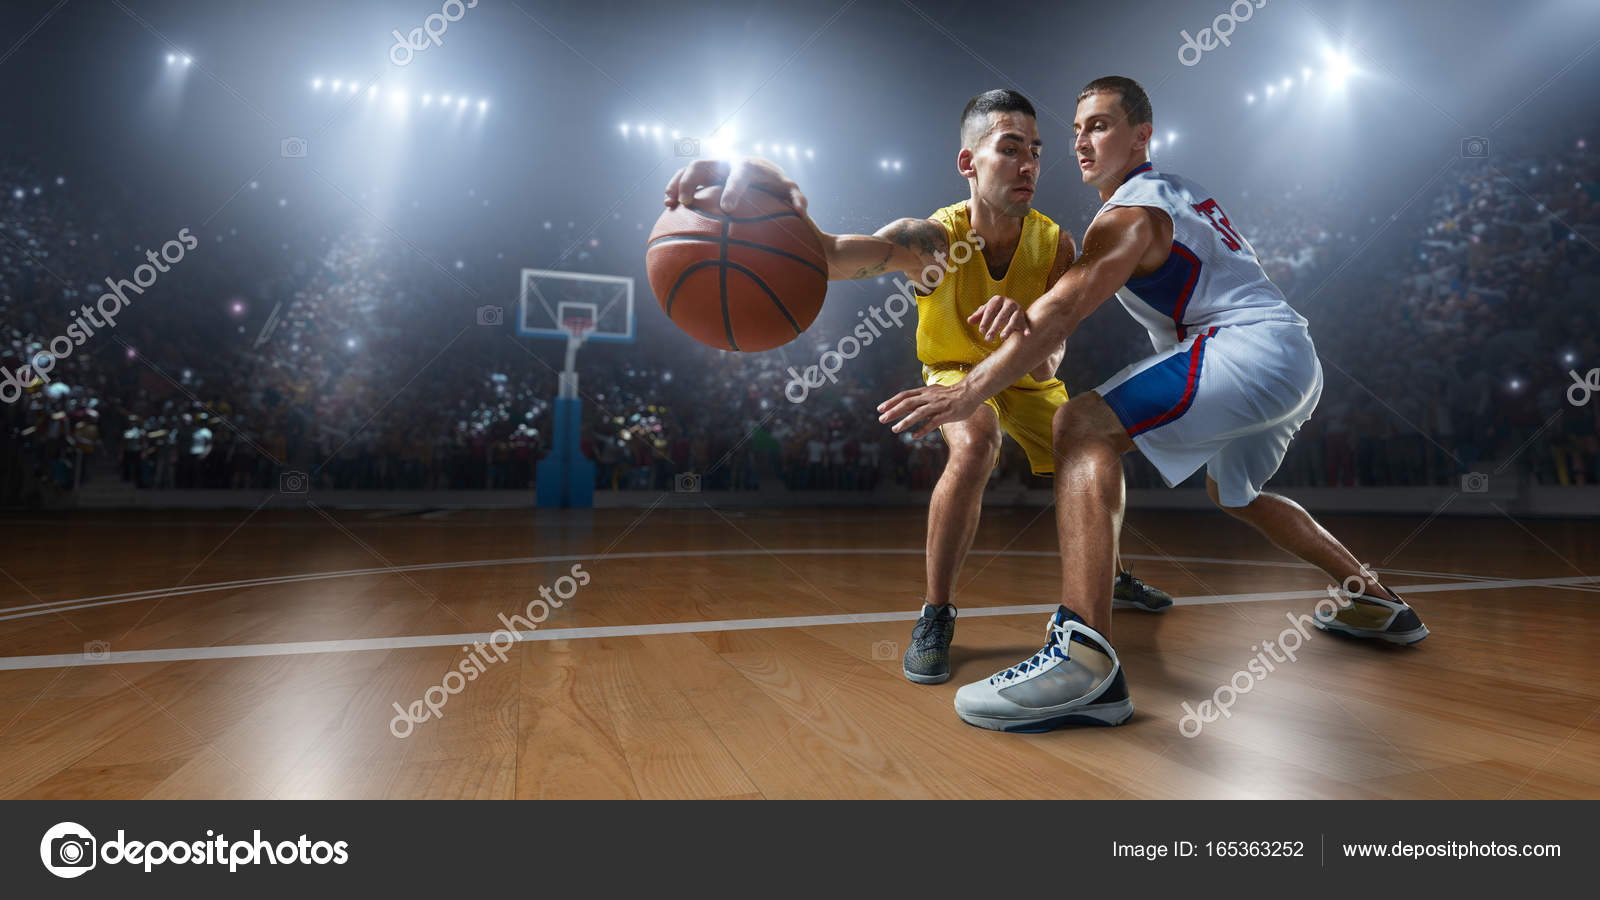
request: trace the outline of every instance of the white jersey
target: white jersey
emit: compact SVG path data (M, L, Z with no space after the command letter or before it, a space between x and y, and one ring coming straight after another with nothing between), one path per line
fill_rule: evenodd
M1184 177L1156 172L1148 161L1133 170L1095 216L1113 207L1145 206L1163 210L1173 222L1171 254L1159 270L1147 276L1131 279L1116 295L1132 317L1145 326L1157 352L1168 350L1186 338L1213 327L1268 322L1306 323L1267 276L1250 244L1236 231L1209 191Z

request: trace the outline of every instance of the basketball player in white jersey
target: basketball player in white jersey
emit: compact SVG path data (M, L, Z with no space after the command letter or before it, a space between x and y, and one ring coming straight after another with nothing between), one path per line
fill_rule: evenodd
M1016 91L997 89L974 96L961 111L956 169L969 181L969 196L926 219L901 218L870 235L828 235L809 218L805 194L775 164L765 160L700 160L676 173L666 188L664 206L691 205L699 186L723 183L722 209L733 209L745 192L756 186L786 198L818 234L831 280L860 279L898 271L920 281L931 267L939 279L917 290L917 349L929 383L954 381L1012 332L1027 329L1026 307L1066 272L1077 255L1073 236L1032 207L1042 147L1033 105ZM903 660L905 678L919 684L945 683L951 676L949 651L958 611L953 603L957 578L978 528L984 488L997 461L1003 434L1023 444L1035 474L1049 474L1053 458L1052 420L1068 394L1054 375L1065 351L1058 345L988 406L943 428L950 455L931 497L926 546L926 595ZM1117 600L1155 612L1171 606L1171 597L1115 565L1115 579L1107 581ZM965 260L952 251L952 243L971 241ZM1015 296L990 296L997 289Z
M1413 609L1360 565L1347 549L1292 500L1262 491L1300 426L1308 420L1322 392L1323 374L1304 319L1290 307L1213 195L1189 179L1154 170L1147 154L1153 127L1149 98L1134 80L1114 75L1091 82L1080 94L1074 126L1082 180L1097 189L1104 204L1085 233L1083 254L1059 281L1026 310L1032 330L1014 335L959 383L904 391L879 406L880 420L920 436L945 422L958 421L1053 350L1112 292L1148 331L1156 353L1060 407L1053 422L1058 530L1063 561L1063 600L1048 624L1045 648L1014 666L957 691L956 711L966 722L999 731L1039 731L1070 723L1122 724L1134 710L1111 636L1110 571L1124 509L1121 455L1137 447L1174 486L1205 465L1208 493L1218 506L1346 586L1337 609L1325 600L1308 620L1325 630L1409 645L1429 634Z

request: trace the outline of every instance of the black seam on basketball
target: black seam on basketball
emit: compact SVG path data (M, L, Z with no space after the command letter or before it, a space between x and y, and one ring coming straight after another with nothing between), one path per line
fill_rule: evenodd
M782 256L805 265L826 278L827 273L824 269L797 255L762 244L731 238L726 238L726 243L759 250ZM659 244L678 242L716 242L718 238L707 235L667 235L652 240L647 247L653 247Z
M803 331L782 302L757 274L745 267L735 262L729 262L726 266L741 272L746 275L765 292L794 329L797 336Z
M739 350L733 334L727 292L727 268L729 264L727 257L730 222L724 221L722 225L722 239L720 243L719 285L721 296L721 306L728 343L730 350L735 351Z
M692 264L683 270L669 291L666 306L666 312L670 320L672 316L672 306L677 292L689 275L700 269L711 266L718 265L717 261L711 260L704 260Z

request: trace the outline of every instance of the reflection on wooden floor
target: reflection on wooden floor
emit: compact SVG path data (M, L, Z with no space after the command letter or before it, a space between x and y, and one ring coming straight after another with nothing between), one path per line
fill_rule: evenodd
M324 511L3 516L0 531L0 798L1261 798L1600 798L1600 523L1433 519L1330 517L1326 523L1413 601L1434 634L1416 647L1373 646L1318 633L1194 739L1180 735L1181 703L1205 700L1315 600L1272 596L1321 589L1326 581L1221 514L1132 512L1122 545L1141 578L1190 600L1161 615L1119 610L1114 633L1138 711L1127 726L1019 737L967 727L951 711L954 691L1039 649L1045 614L965 615L957 621L953 680L937 687L908 684L899 669L922 583L924 516L913 510L545 512L483 511L420 516ZM1059 565L1048 511L987 510L957 603L966 611L1056 603ZM493 663L477 665L432 719L395 738L391 721L461 664L463 636L493 631L577 563L590 578L534 634ZM436 637L424 647L330 642ZM719 621L777 619L725 631Z

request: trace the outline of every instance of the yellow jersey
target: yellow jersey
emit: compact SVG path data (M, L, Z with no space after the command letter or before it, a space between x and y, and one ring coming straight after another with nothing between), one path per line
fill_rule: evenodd
M1023 222L1020 238L1003 280L992 279L977 236L971 227L966 200L937 210L930 218L945 227L950 248L943 279L931 293L918 297L917 351L919 360L932 369L969 369L998 349L999 344L984 340L976 325L966 320L995 294L1009 297L1026 309L1045 292L1058 248L1060 229L1051 219L1031 208ZM1044 384L1025 374L1017 386L1034 387Z

